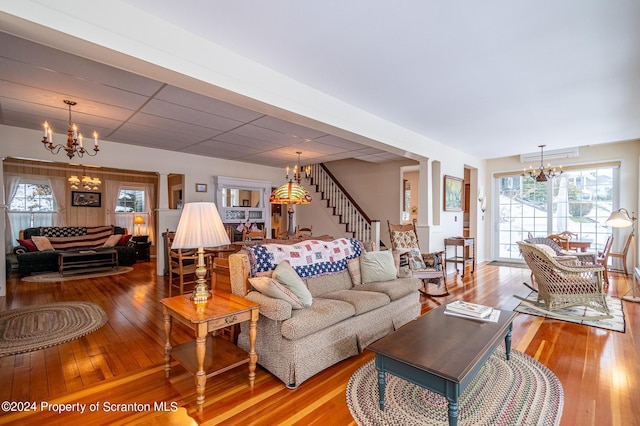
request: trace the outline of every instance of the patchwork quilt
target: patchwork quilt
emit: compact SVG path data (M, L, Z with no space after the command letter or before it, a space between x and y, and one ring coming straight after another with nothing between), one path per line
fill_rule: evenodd
M331 241L307 240L293 245L279 244L271 244L257 245L246 247L251 267L251 276L256 276L274 270L282 260L287 260L301 278L306 278L323 274L339 272L347 269L347 260L360 256L363 250L363 245L355 238L341 238Z

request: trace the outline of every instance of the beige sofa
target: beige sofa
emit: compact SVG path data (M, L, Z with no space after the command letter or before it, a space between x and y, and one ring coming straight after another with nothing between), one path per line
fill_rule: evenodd
M360 243L352 239L339 239L327 242L310 240L289 246L271 244L250 247L229 257L229 268L232 292L261 304L257 329L256 350L258 354L258 363L276 376L291 388L295 388L310 377L326 368L363 350L366 346L417 317L420 312L419 290L421 286L420 280L413 278L395 278L389 280L359 284L358 270L362 256L367 257ZM313 298L311 306L296 310L286 301L268 296L253 289L248 280L251 276L264 275L285 259L293 264L298 263L298 270ZM300 257L296 250L316 260L326 255L325 261L317 268L300 267ZM248 325L243 322L237 344L245 350L249 349ZM346 243L356 249L349 252L349 259L335 260L332 254ZM265 258L269 259L270 265L265 266ZM261 260L256 254L262 251ZM270 249L272 254L265 254Z

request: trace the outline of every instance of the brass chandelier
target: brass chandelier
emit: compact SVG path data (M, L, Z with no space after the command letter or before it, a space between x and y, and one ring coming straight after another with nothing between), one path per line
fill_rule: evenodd
M530 166L529 170L523 170L522 176L526 176L527 174L537 182L547 182L548 180L560 175L563 174L562 166L559 166L559 172L556 172L556 168L552 168L549 163L546 168L544 167L543 154L543 150L546 145L538 145L541 150L540 159L540 165L538 169L534 169Z
M42 141L46 149L48 149L52 154L56 154L62 149L66 150L66 154L70 160L76 155L82 158L86 154L90 156L94 156L99 152L98 137L97 132L93 131L94 144L93 153L83 147L83 138L82 134L78 132L77 126L72 122L71 113L71 107L77 104L77 102L69 100L64 100L64 103L68 105L69 111L69 126L67 130L67 139L66 144L53 145L53 131L46 120L44 124L44 135Z

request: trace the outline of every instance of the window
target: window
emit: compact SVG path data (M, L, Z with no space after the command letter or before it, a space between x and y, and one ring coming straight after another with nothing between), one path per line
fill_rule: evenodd
M146 212L145 203L145 191L141 189L121 189L119 194L118 199L117 205L115 209L116 212Z
M54 217L57 213L57 207L52 189L48 181L36 181L38 180L24 181L20 181L15 189L15 194L9 204L8 218L11 231L12 245L19 236L19 232L24 229L33 227L54 225Z
M601 250L611 230L603 224L613 210L613 194L614 182L617 178L617 167L608 165L571 169L547 182L536 182L529 177L515 176L502 176L497 179L499 198L499 225L497 230L498 250L497 257L504 259L519 259L520 255L516 242L528 238L529 233L537 237L567 231L577 234L580 240L591 242L590 252Z
M51 187L48 183L20 183L17 188L16 193L12 200L11 199L9 210L13 212L55 212L55 201Z
M137 235L148 235L149 231L149 216L146 203L147 203L146 190L133 187L123 187L119 193L115 209L116 217L116 225L127 229ZM136 216L141 216L144 222L141 226L140 224L134 226L134 220Z

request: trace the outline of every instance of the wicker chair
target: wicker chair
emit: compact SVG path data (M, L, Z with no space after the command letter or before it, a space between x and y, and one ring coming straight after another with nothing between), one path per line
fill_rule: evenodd
M567 256L576 257L581 264L595 264L597 259L597 254L592 252L579 252L569 251L562 248L559 244L552 240L545 237L538 237L534 238L531 238L524 240L526 243L535 244L543 244L551 247L558 257L563 256Z
M606 295L603 288L603 267L598 265L588 265L572 264L568 262L559 262L544 250L536 245L523 242L517 242L523 257L533 274L538 285L537 296L537 302L533 303L519 296L515 296L524 304L544 313L550 313L556 316L568 319L584 318L591 320L612 318L606 302ZM560 314L556 311L573 306L586 306L603 314L598 316L576 316Z
M397 251L402 251L408 255L410 268L413 276L422 280L424 287L420 291L427 296L434 297L441 297L449 295L446 282L446 275L443 266L444 251L429 253L424 253L420 252L417 234L415 226L415 218L412 223L403 225L396 225L392 224L387 220L391 242L392 250ZM444 290L442 293L434 294L427 292L427 284L436 284L439 288L444 282Z

